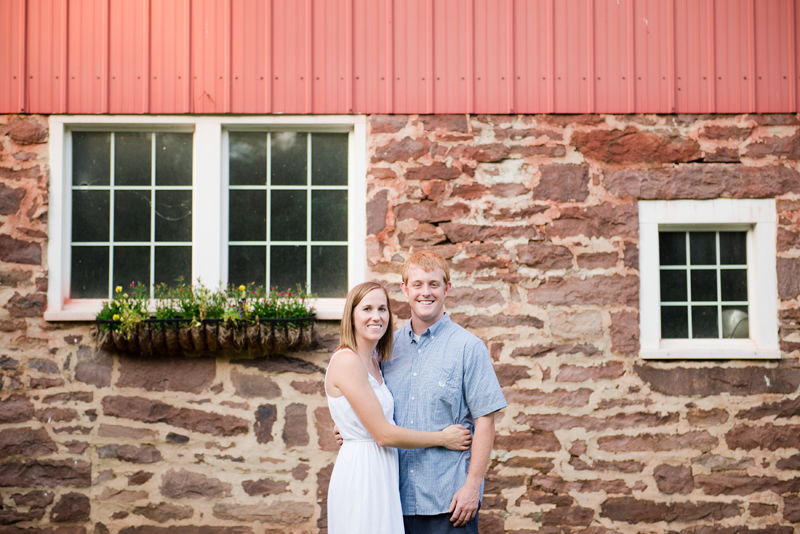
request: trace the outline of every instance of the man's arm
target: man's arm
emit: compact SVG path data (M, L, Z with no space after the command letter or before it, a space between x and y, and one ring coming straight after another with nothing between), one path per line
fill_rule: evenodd
M456 528L464 525L476 515L481 498L480 491L484 475L487 469L493 445L495 433L494 412L474 420L474 432L469 470L465 484L454 496L448 512L452 513L451 520Z

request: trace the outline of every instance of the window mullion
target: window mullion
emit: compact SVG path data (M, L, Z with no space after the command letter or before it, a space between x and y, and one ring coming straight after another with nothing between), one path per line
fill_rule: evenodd
M312 210L311 188L312 170L312 133L307 133L307 171L306 194L306 213L307 217L306 224L306 268L305 287L311 289L311 232Z
M267 182L266 193L267 196L265 226L266 226L266 248L265 257L266 265L265 269L266 279L266 287L269 292L272 286L271 275L271 227L272 223L271 218L271 191L272 187L271 180L271 133L267 132L267 173L266 178Z
M687 311L688 329L688 338L692 340L693 336L692 320L693 308L691 277L691 272L690 241L690 233L686 232L685 236L686 256L686 267L687 289L687 301L688 307Z
M715 235L715 244L716 252L715 259L716 265L715 265L717 292L718 329L718 338L723 339L722 303L721 290L721 275L720 232L716 230Z
M115 133L110 133L110 167L109 171L110 183L109 214L109 243L108 292L109 298L114 295L113 288L114 245L115 219L115 190L116 186L115 179Z
M154 294L155 276L155 253L156 209L156 142L155 144L156 135L154 131L151 135L151 181L150 185L151 195L151 218L150 249L150 281L149 294L152 299Z

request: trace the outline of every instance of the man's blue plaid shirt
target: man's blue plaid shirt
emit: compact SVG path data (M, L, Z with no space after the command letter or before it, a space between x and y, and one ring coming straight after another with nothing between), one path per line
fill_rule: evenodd
M438 431L457 423L473 429L475 418L490 414L507 406L485 345L479 338L452 322L446 314L415 341L410 323L394 333L393 360L383 363L383 373L387 384L394 397L394 416L396 424L402 427L424 431ZM451 451L441 447L399 451L400 471L400 493L404 515L432 515L447 513L453 496L465 484L470 462L470 451Z

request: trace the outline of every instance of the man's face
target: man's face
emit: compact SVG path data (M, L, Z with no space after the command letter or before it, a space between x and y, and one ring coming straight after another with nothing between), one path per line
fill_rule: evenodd
M444 313L444 300L451 288L451 282L445 283L443 270L437 267L430 273L413 264L408 271L408 282L401 285L403 291L409 302L413 321L429 326L436 322Z

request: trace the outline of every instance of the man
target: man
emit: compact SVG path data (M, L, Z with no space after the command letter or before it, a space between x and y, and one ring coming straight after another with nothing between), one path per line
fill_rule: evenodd
M459 423L473 429L472 451L451 451L441 448L400 450L400 491L406 533L448 532L455 527L468 527L455 532L478 532L477 516L483 489L483 478L489 462L495 431L493 413L507 406L485 345L479 338L452 322L444 310L444 300L451 289L449 268L445 259L434 252L420 252L412 255L404 264L402 290L408 300L411 311L411 322L394 334L393 358L383 366L384 378L395 399L395 421L399 426L424 431L440 430L450 424Z

